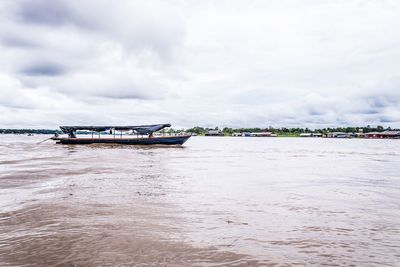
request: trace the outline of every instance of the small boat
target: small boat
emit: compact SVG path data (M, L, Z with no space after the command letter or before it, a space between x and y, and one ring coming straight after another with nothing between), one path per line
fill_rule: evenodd
M182 145L189 139L191 135L161 136L154 136L153 133L170 126L170 124L158 124L154 125L128 126L60 126L61 131L69 136L65 137L61 137L56 135L50 139L57 141L58 144L112 144L135 145ZM86 131L86 136L91 134L91 137L77 137L77 131ZM100 132L107 132L107 137L101 136ZM131 134L123 136L124 132L126 132Z

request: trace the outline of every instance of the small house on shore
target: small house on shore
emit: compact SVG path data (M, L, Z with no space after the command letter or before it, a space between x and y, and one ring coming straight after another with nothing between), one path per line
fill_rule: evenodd
M224 136L224 134L221 130L217 129L215 130L208 130L205 134L205 136Z
M252 132L250 136L255 137L270 137L272 136L272 132L254 132L253 134Z
M365 137L368 138L381 138L396 139L400 139L400 131L384 131L382 132L375 132L365 133Z
M322 137L322 134L320 133L302 133L298 136L303 137Z
M239 136L244 137L277 137L277 135L272 133L273 132L244 132L240 133L233 133L232 136L237 137Z
M331 132L333 133L328 133L327 132L326 137L331 138L348 138L351 136L348 133L344 132Z

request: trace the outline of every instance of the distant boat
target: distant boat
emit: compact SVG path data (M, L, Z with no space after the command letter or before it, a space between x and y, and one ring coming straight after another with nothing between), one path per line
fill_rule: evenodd
M183 145L190 137L190 135L164 136L154 136L153 133L172 125L169 124L158 124L156 125L128 126L60 126L61 131L69 136L65 137L60 137L57 135L51 138L53 140L60 144L112 144L135 145ZM77 131L90 131L92 137L77 137ZM136 138L129 135L128 137L123 137L123 132L129 132L135 134ZM108 132L108 135L112 135L112 137L101 137L101 132ZM94 135L95 131L97 135Z
M32 133L28 133L28 136L33 136L33 134Z

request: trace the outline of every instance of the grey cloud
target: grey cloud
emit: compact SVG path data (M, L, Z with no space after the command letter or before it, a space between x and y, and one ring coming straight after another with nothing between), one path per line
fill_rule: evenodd
M364 114L370 115L373 114L378 114L382 111L378 109L376 109L370 108L372 109L368 109L360 111L359 112L359 113Z
M393 95L387 96L389 95L378 95L370 97L370 103L371 107L382 108L393 105L394 104L399 103L400 97L397 97Z
M99 97L114 99L119 99L124 100L122 99L128 100L132 100L136 99L137 100L146 100L157 99L157 98L150 95L147 95L143 93L133 91L131 92L119 92L117 88L116 87L116 91L114 93L113 91L96 93L95 95Z
M359 109L353 111L360 114L364 114L369 116L373 116L380 122L385 122L387 116L376 116L379 115L386 114L391 109L395 109L400 110L400 96L397 92L389 93L391 91L385 90L381 93L377 93L371 94L371 93L367 96L354 96L354 102L359 102ZM393 121L388 119L387 123Z
M386 116L381 116L383 117L379 117L379 122L384 123L389 123L394 122L394 120Z
M370 106L374 108L382 108L386 107L389 103L388 99L384 96L372 96L374 97L370 97Z
M25 75L30 76L58 76L62 75L66 73L66 69L63 67L59 65L53 64L38 64L22 69L20 72Z
M312 116L319 116L327 114L325 113L327 112L323 109L311 109L310 111L309 109L309 114Z
M75 16L69 5L62 1L42 0L35 1L23 1L18 11L18 15L21 20L25 23L32 23L49 25L58 26L68 23L75 22L76 17Z
M31 40L15 36L8 35L1 37L1 43L8 47L25 48L35 48L39 47L39 45Z
M44 25L57 28L61 26L70 25L74 26L79 29L85 30L87 34L98 34L117 42L123 46L127 51L147 51L155 54L163 60L171 62L175 50L178 50L183 41L184 29L180 23L179 17L179 13L172 11L167 3L155 1L157 7L153 7L142 2L122 1L118 4L103 0L93 1L89 0L80 2L68 1L39 0L37 1L22 1L16 13L17 19L27 25Z
M36 108L32 106L25 102L26 103L11 102L8 100L1 99L0 102L0 106L4 108L4 107L9 108L13 110L32 110Z

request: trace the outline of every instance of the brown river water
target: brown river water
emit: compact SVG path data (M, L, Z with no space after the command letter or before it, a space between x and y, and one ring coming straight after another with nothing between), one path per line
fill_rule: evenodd
M40 144L35 143L48 137L41 135L34 136L0 135L0 266L400 266L400 140L323 139L311 138L192 137L183 147L146 147L99 145L57 145L50 141Z

